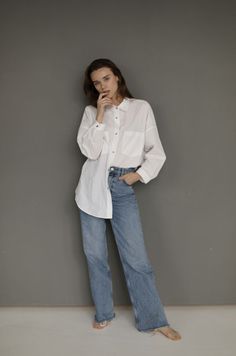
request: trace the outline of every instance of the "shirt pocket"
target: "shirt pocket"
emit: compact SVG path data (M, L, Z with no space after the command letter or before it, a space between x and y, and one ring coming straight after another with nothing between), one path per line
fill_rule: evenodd
M128 156L132 157L141 155L144 147L144 132L130 131L125 131L123 135L121 146L121 153Z

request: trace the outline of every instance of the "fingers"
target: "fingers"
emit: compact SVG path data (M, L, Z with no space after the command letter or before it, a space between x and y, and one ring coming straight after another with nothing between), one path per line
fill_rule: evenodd
M103 92L99 94L97 102L99 106L103 107L107 105L112 105L112 101L111 98L107 97L108 93L108 90L107 92Z
M128 185L132 185L133 181L132 176L131 178L132 173L133 172L129 173L128 173L121 176L119 176L119 180L125 180L125 181Z

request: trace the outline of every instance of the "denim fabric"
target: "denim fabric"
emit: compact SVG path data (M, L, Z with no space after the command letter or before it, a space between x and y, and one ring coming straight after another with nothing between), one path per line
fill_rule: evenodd
M119 253L135 318L135 326L140 331L148 331L163 326L169 325L157 290L154 272L146 251L139 210L133 186L128 184L123 180L118 180L119 176L136 170L135 167L124 168L111 166L109 169L108 182L112 197L113 211L113 215L110 221ZM83 247L87 261L91 291L96 310L95 319L98 323L107 320L112 320L115 316L112 294L112 285L111 272L108 263L108 254L106 238L106 219L93 216L88 214L80 209L80 213Z

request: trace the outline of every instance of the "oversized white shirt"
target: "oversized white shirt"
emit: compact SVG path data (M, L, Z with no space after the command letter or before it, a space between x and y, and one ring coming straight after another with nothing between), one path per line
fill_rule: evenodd
M112 218L112 199L110 189L108 185L109 166L126 167L136 167L140 166L136 171L141 176L140 181L145 184L157 176L163 165L166 157L159 135L153 111L150 104L145 100L125 97L121 103L117 106L113 105L105 106L104 111L103 121L101 124L96 120L97 110L93 105L87 105L84 110L77 137L77 142L82 153L88 158L83 165L81 171L80 179L75 191L75 201L79 208L89 214L97 217L106 218Z

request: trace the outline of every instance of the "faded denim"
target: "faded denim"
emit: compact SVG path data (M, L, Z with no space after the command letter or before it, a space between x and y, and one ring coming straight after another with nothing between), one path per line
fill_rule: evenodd
M136 170L136 167L124 168L111 166L109 170L108 183L112 197L113 211L113 215L112 219L99 218L88 214L80 209L80 213L83 247L88 265L89 278L92 296L95 306L96 313L95 318L96 322L101 322L105 320L112 320L115 316L112 294L112 284L111 273L108 261L108 254L106 238L106 220L110 220L122 265L130 298L132 303L133 310L135 318L135 326L140 331L148 331L163 326L169 326L161 300L158 293L154 272L147 254L144 239L139 210L133 186L128 184L123 180L118 180L119 176Z

